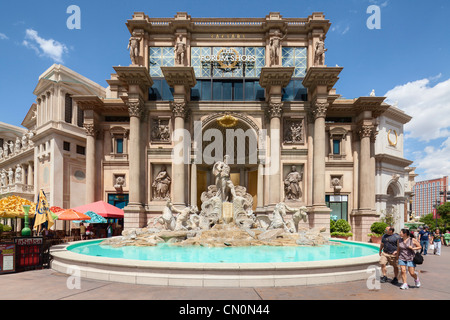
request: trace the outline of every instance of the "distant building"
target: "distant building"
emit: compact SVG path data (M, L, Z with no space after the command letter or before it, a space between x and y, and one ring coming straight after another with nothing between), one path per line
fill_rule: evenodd
M433 212L434 207L437 203L439 205L445 203L446 199L446 195L449 188L448 184L449 184L448 176L444 176L444 177L436 179L429 180L417 182L413 188L414 195L412 208L415 216L423 216Z

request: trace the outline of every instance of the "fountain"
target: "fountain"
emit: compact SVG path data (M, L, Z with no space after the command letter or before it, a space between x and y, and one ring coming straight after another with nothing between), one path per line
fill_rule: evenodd
M103 240L88 241L61 246L52 251L53 258L52 269L70 274L70 268L75 265L80 268L82 277L104 280L159 285L188 286L286 286L338 282L367 278L367 268L378 261L378 247L374 245L330 240L325 229L299 227L300 221L308 222L307 207L293 208L282 202L276 205L271 216L254 214L252 210L253 200L244 187L233 185L230 178L230 168L225 157L224 161L217 161L212 168L216 183L201 195L202 204L200 212L195 205L177 210L168 199L161 216L149 220L146 228L124 230L121 236ZM287 213L293 216L287 220Z

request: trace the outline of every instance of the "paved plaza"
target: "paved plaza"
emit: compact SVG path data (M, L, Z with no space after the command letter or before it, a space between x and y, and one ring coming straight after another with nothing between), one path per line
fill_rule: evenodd
M213 288L167 287L125 284L81 279L80 289L69 289L67 285L68 276L49 269L10 274L0 275L0 300L210 300L342 300L421 300L425 299L450 300L450 247L442 247L442 256L436 256L432 254L425 255L425 263L418 267L422 284L421 288L415 288L413 279L408 275L409 290L400 290L399 285L395 286L389 283L382 283L379 290L369 290L366 281L358 281L332 285L307 286L268 288Z

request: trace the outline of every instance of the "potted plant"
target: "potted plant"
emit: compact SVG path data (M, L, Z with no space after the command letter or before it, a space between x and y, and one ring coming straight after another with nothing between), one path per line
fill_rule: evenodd
M336 238L343 239L347 240L348 238L353 236L353 234L351 231L351 226L346 220L340 219L339 220L331 222L330 223L330 233L331 237Z
M370 233L367 235L371 238L371 242L374 243L381 243L381 239L383 235L388 224L384 222L375 222L370 226L371 233Z

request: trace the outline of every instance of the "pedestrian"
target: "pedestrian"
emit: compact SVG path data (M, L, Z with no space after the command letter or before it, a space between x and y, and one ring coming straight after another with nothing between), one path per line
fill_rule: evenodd
M81 240L85 240L86 238L86 226L82 223L80 223L80 234Z
M441 247L443 240L443 236L440 232L440 230L438 227L433 235L433 242L435 247L434 251L434 255L435 254L440 256L441 254Z
M380 257L379 264L380 262L382 272L382 276L380 280L381 283L385 283L387 280L387 269L386 267L389 263L394 269L394 279L390 282L394 285L398 283L398 273L399 269L398 268L397 255L395 254L397 250L397 244L400 237L397 233L394 233L395 229L392 227L386 227L384 236L382 236L379 253Z
M111 224L108 224L107 231L107 236L108 238L112 237L113 233L113 229Z
M419 278L415 271L416 265L413 260L415 255L415 250L421 249L420 243L415 239L410 237L410 233L408 229L401 229L400 234L401 239L399 239L397 246L397 250L396 254L398 258L398 265L400 266L403 283L399 289L405 290L410 288L407 283L407 267L409 272L409 273L414 279L416 288L421 286Z
M428 226L425 225L423 231L422 229L419 233L419 238L421 249L420 253L424 255L428 255L427 254L429 243L429 238L430 234Z

